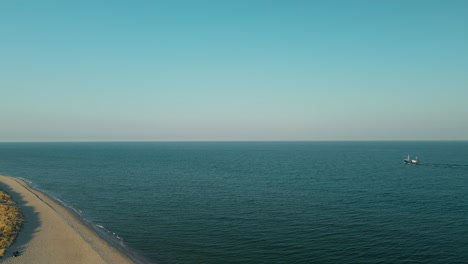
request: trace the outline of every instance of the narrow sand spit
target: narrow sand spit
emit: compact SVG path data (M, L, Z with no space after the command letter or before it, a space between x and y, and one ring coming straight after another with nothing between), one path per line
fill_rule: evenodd
M48 196L32 188L22 180L16 178L0 175L0 187L9 193L21 208L26 220L18 236L13 244L8 248L4 257L0 258L0 263L30 264L34 263L43 264L74 264L72 263L81 264L115 264L140 263L131 259L109 243L79 219L73 212L56 202ZM11 254L17 250L21 254L17 257L11 257Z

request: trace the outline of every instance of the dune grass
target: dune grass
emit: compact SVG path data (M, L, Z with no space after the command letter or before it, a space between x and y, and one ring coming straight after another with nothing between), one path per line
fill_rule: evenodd
M13 243L19 232L21 228L22 223L24 222L24 218L19 207L15 206L15 203L10 195L4 191L0 190L0 256L4 255L7 248Z

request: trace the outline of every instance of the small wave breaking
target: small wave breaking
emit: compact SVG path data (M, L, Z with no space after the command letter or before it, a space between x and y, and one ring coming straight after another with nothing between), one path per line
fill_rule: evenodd
M98 231L111 238L114 242L118 242L118 244L124 247L126 247L125 243L124 242L123 238L122 238L116 233L112 231L111 231L103 226L104 225L98 224L97 223L93 225L96 227L97 227Z

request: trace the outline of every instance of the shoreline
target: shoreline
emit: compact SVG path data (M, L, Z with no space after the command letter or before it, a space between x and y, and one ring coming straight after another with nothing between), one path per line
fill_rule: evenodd
M47 263L51 264L68 263L87 263L106 264L111 263L134 264L141 264L148 263L133 255L133 254L104 235L99 233L93 226L70 208L63 205L52 197L32 187L26 182L18 178L0 175L0 187L11 195L21 209L26 220L13 244L7 249L4 257L0 259L0 263ZM9 256L16 251L20 251L20 256L13 258Z

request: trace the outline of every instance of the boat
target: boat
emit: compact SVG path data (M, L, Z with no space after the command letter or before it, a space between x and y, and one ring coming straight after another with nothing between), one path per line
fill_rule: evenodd
M408 159L404 159L404 163L407 164L420 164L420 161L416 155L416 158L415 159L411 159L409 154L407 158Z

